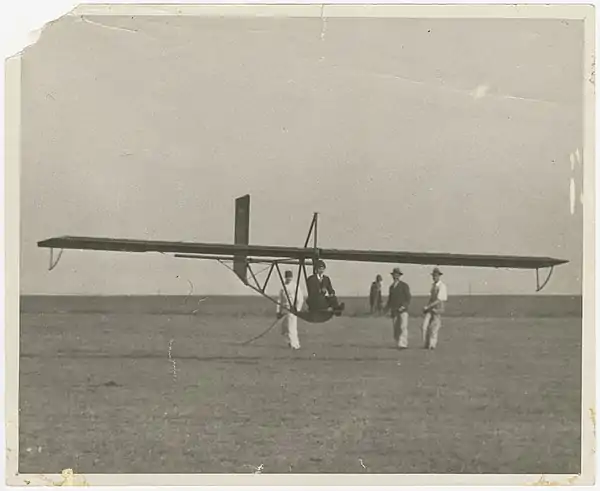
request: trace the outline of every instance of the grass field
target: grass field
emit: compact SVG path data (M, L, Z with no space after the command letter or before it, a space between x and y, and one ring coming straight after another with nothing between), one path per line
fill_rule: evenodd
M462 316L454 310L444 321L437 351L420 350L420 317L411 317L409 351L392 350L390 319L360 316L342 317L321 325L299 323L302 351L290 352L277 328L248 346L239 345L268 327L274 317L260 311L248 313L238 304L209 299L193 308L201 309L194 315L190 314L193 301L165 314L153 313L150 300L144 309L132 306L137 300L123 300L124 309L114 300L104 300L103 308L80 299L78 308L57 308L57 300L25 300L22 304L20 374L20 473L57 473L68 467L79 473L250 473L262 465L262 473L576 473L580 471L581 318L573 313L573 300L565 301L561 310L551 301L537 314L530 302L519 301L528 308L506 307L504 316Z

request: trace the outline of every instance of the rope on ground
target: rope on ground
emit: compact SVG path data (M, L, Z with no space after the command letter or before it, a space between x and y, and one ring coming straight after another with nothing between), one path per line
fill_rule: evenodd
M246 345L253 341L254 341L260 338L265 335L269 332L278 324L281 319L277 318L267 329L258 335L248 340L243 343L240 344L242 345Z

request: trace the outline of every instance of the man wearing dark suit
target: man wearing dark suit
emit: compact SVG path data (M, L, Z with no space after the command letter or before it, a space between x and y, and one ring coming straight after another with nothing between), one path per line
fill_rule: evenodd
M312 311L333 309L335 315L339 316L344 308L344 303L339 303L332 285L330 278L324 274L326 267L324 261L318 260L315 266L315 273L307 279L307 303L310 310Z
M396 345L400 349L406 349L408 346L408 309L411 299L411 294L409 285L399 279L403 274L399 268L394 268L391 274L393 278L393 282L390 286L388 300L385 309L385 313L390 312L393 323L393 334Z

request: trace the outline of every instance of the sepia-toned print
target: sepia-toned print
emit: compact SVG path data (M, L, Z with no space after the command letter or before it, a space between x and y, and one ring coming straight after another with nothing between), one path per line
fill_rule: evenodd
M14 323L9 324L15 385L7 401L13 415L10 483L162 484L513 484L593 482L594 353L593 342L593 255L588 227L593 220L590 54L591 7L510 10L499 7L306 6L118 7L85 6L45 26L39 40L10 62L17 96L19 152L9 177L18 189L14 253Z

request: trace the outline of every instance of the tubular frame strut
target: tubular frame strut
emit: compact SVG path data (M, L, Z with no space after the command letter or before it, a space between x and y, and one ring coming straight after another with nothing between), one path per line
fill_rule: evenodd
M283 309L289 312L294 315L298 315L297 314L294 309L287 308L283 305L266 294L266 288L273 269L275 268L275 263L273 263L269 269L267 280L263 286L261 286L256 277L249 266L248 267L257 285L256 287L248 282L246 286L265 297L273 303L280 306ZM217 261L228 269L233 272L233 268L227 264L222 259Z
M270 262L266 279L262 285L252 267L252 261L246 261L246 268L250 275L254 284L246 280L245 285L254 291L264 296L284 310L296 316L306 319L297 308L301 277L306 282L308 279L306 268L307 263L314 266L319 257L317 227L318 229L318 213L315 212L304 244L305 249L311 250L312 261L305 258L301 258L297 261L298 271L295 281L295 291L293 301L285 285L285 280L280 267L280 263L283 264L293 265L297 262L286 259L280 259L264 260L260 262ZM287 307L279 302L279 299L275 300L265 293L274 270L276 271L288 303ZM227 264L225 258L214 258L224 266L233 272L233 268ZM194 256L177 254L176 257L184 257L193 258ZM313 247L309 248L311 237L313 240Z
M314 269L319 258L318 240L318 212L314 212L310 227L304 244L304 248L307 249L312 235L313 239L313 250L312 265ZM303 258L299 260L297 279L296 277L296 287L293 307L295 311L296 308L300 283L300 276L303 275L306 284L308 277L306 270L306 260Z

